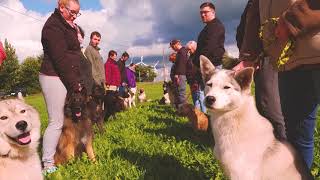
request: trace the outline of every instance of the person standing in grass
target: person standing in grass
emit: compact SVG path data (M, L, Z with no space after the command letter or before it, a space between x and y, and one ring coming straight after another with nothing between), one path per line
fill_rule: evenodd
M188 56L189 56L188 60L186 73L187 81L190 87L192 98L193 102L195 107L199 109L203 112L206 113L206 108L204 102L204 83L203 83L200 70L193 65L192 59L194 58L195 52L197 48L197 43L194 41L190 41L186 44L186 48L188 51Z
M99 32L95 31L91 33L90 38L90 42L85 51L85 55L92 65L92 72L94 80L96 84L101 85L101 83L105 83L105 76L103 60L101 56L99 51L100 49L98 46L100 42L101 38L101 34Z
M89 92L93 88L87 86L85 81L90 79L90 77L84 78L83 72L90 72L81 68L91 68L82 63L86 61L80 47L80 43L78 39L78 29L74 21L80 15L80 5L78 0L58 0L58 6L53 13L47 20L43 27L41 40L44 53L44 59L42 62L39 75L39 81L46 104L48 113L48 126L44 132L42 149L43 153L42 160L44 168L44 173L51 173L57 170L54 160L54 156L58 142L62 129L64 118L64 107L67 91L79 92L84 88Z
M108 54L108 58L105 64L105 75L106 83L105 81L106 89L106 90L117 91L118 91L118 89L121 84L121 78L120 71L119 69L116 61L117 57L117 52L113 50L110 50Z
M125 52L121 55L120 59L117 62L121 77L121 83L119 88L119 92L121 96L123 96L128 82L127 81L126 70L126 66L125 64L126 62L129 58L129 54L126 52Z
M202 22L206 24L202 31L200 33L198 37L197 44L197 48L195 53L195 57L193 60L193 64L197 66L198 67L200 67L200 55L203 55L207 57L212 63L215 67L221 69L222 67L222 59L225 52L224 46L225 36L225 30L224 26L220 20L216 17L216 9L213 3L209 2L205 2L200 5L200 14L202 21Z
M176 39L173 39L170 43L170 47L177 53L175 62L174 73L174 80L173 82L175 86L177 92L177 96L175 101L175 105L179 113L180 110L179 110L182 105L186 103L186 75L187 63L188 59L187 52L186 48L182 46L180 40Z

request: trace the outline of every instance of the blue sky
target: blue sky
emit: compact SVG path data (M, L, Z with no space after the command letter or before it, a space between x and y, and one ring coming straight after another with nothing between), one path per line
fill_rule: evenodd
M116 50L120 54L124 51L128 51L132 57L148 56L157 57L161 57L163 52L167 55L173 51L167 47L170 40L174 38L180 39L182 43L186 43L191 40L197 40L197 37L204 25L201 21L199 13L199 5L205 1L199 0L80 0L82 15L76 19L76 23L84 29L85 35L84 47L88 46L90 33L93 31L99 31L102 35L102 39L100 44L102 56L105 58L109 50ZM0 0L0 17L2 25L0 29L0 40L7 39L16 49L19 60L22 61L29 56L36 56L42 53L41 36L41 32L43 25L54 9L57 5L57 0ZM216 5L217 17L225 24L226 35L225 47L228 53L234 56L238 56L238 51L235 41L235 31L239 21L242 12L247 0L216 0L212 2Z
M54 0L21 0L21 1L25 7L26 8L30 10L36 11L42 13L40 14L45 14L49 12L52 12L53 10L56 6L57 2ZM96 11L101 10L102 8L102 7L99 0L82 0L81 3L81 8L84 9L88 10L89 9Z

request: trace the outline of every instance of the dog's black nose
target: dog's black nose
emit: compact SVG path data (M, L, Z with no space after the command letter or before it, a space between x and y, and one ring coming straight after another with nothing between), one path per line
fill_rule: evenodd
M15 125L18 130L25 131L28 125L26 121L22 120L17 123L15 124L17 125Z
M217 99L213 96L207 96L205 100L206 104L209 106L213 105L213 104L216 100Z

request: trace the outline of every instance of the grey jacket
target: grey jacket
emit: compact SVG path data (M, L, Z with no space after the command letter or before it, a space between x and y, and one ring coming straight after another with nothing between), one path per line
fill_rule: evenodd
M94 48L93 46L89 45L88 45L84 53L88 60L91 62L92 66L92 74L94 79L97 84L105 83L105 72L104 67L103 60L99 52L99 48Z

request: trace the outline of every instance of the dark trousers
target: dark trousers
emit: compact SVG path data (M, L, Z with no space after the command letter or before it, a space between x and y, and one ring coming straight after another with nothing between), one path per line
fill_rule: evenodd
M281 101L282 108L285 119L287 131L287 135L288 139L302 155L308 167L311 168L312 163L313 159L314 147L314 136L316 121L317 107L319 103L320 93L320 70L301 70L297 69L297 70L288 71L279 73L279 85Z
M186 76L184 75L178 75L179 77L179 82L177 85L176 81L174 84L176 88L177 94L176 98L176 102L175 103L177 108L179 108L179 106L185 103L186 103Z
M260 67L255 74L255 93L256 105L259 113L270 121L275 129L274 133L277 138L284 139L286 138L285 121L282 113L280 99L279 95L278 80L278 73L270 63L268 59L263 59L265 60L261 60Z

